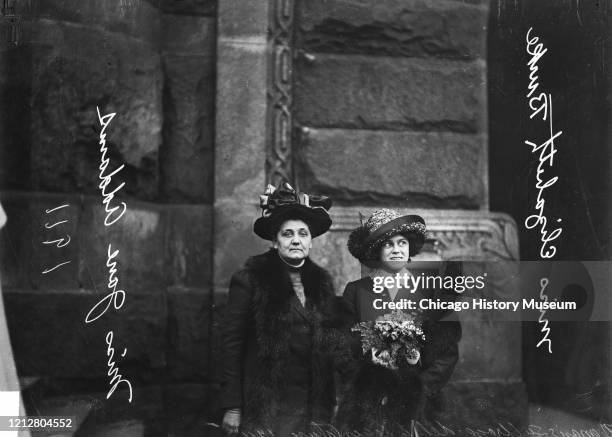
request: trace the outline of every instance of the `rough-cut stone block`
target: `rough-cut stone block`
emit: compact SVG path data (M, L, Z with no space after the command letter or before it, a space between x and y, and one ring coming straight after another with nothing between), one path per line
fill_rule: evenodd
M182 0L178 1L174 0L163 0L162 3L163 12L171 14L198 15L214 16L218 0Z
M84 288L94 288L102 292L107 293L109 278L109 268L107 262L109 255L109 244L112 252L120 251L110 262L117 262L115 276L119 281L117 289L121 288L127 292L142 291L152 293L162 293L165 287L166 271L164 220L163 211L149 204L140 204L135 201L126 201L127 208L123 216L116 222L108 227L104 225L106 214L101 201L97 202L87 198L78 232L79 243L82 248L80 260L80 282Z
M211 17L200 17L184 15L164 14L162 18L162 31L163 37L162 50L170 54L188 54L212 57L216 41L215 26L215 19Z
M0 233L0 263L2 270L2 285L6 288L20 288L54 290L65 288L73 289L78 288L79 244L77 232L81 207L79 199L72 196L55 195L34 193L27 196L17 194L4 193L1 198L8 220L5 228Z
M163 253L166 258L164 265L167 273L166 283L177 286L190 287L208 287L212 278L212 209L209 205L201 206L186 206L166 207L165 218L165 249Z
M231 274L244 263L247 256L264 251L266 246L252 231L253 222L260 213L258 206L258 196L265 187L265 171L267 87L266 65L267 61L265 45L225 41L220 41L218 53L215 158L215 210L214 217L215 229L214 242L215 252L214 279L215 287L226 289Z
M297 45L305 50L315 52L352 53L362 53L378 55L421 57L431 56L464 59L484 58L486 54L486 32L488 7L472 5L453 1L401 0L389 0L382 2L362 0L348 2L340 0L302 0L297 2L296 22L299 23L297 34Z
M17 368L20 375L80 378L106 378L108 370L106 337L109 331L113 331L114 358L123 376L132 380L145 377L165 365L166 302L164 295L126 293L125 303L118 311L111 306L106 313L92 323L86 324L85 319L88 313L104 295L96 291L80 291L57 293L47 291L39 292L20 291L4 293L7 321L12 340ZM127 347L125 358L120 356Z
M213 158L214 140L214 100L215 96L214 79L214 61L212 56L184 56L164 55L165 96L164 144L160 152L160 161L161 193L164 199L173 202L211 202L213 197L214 162Z
M120 0L108 2L93 0L34 0L31 4L30 14L39 19L44 18L53 20L77 23L87 26L99 26L110 31L128 34L154 43L159 40L160 12L153 4L144 0ZM28 10L23 12L27 14Z
M101 114L117 113L106 130L107 157L112 160L104 174L109 174L122 163L126 167L113 177L113 182L126 182L122 192L134 194L141 198L155 198L158 190L158 152L161 142L162 101L161 96L162 80L159 56L154 47L126 36L46 21L41 21L34 38L32 74L32 111L31 118L32 157L31 168L34 189L54 191L98 192L100 156L98 132L100 128L96 107L100 107Z
M467 133L486 131L486 70L482 61L466 62L424 59L331 55L315 55L314 61L303 59L297 63L295 94L296 118L302 125L320 127L338 127L388 129L404 129L453 131Z
M405 205L418 206L478 208L486 202L486 171L485 136L444 133L424 133L381 131L310 129L300 148L300 161L299 166L300 184L305 190L330 194L337 201L374 201L378 203L392 201Z
M205 380L209 373L209 331L211 304L210 293L203 293L204 290L191 291L174 290L170 289L168 293L168 324L166 337L169 341L166 348L167 364L167 378L181 381L191 380L189 381Z

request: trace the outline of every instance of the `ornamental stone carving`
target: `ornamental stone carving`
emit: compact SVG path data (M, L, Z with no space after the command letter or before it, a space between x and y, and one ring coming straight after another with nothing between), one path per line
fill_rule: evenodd
M292 46L293 32L293 0L273 0L271 6L273 16L270 21L269 43L271 47L268 95L269 102L268 109L268 125L269 129L266 166L267 182L276 186L283 181L293 181L292 160L292 88L293 54Z

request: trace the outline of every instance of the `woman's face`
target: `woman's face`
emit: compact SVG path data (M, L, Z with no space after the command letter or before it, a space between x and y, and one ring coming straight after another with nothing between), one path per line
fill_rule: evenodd
M380 258L383 268L392 271L398 271L404 268L409 259L409 242L403 235L399 234L384 241L382 247L381 246Z
M274 248L278 250L279 255L288 263L294 265L298 265L307 257L312 246L312 239L309 227L303 220L287 220L281 225L274 242Z

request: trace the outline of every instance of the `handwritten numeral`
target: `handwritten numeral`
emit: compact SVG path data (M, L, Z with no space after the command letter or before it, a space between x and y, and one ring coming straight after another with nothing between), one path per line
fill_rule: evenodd
M43 270L42 274L46 274L51 272L60 267L63 265L67 264L71 262L71 260L64 262L59 264L52 268Z
M66 235L62 237L55 239L51 239L43 241L42 244L49 245L54 245L59 249L63 248L68 245L72 241L70 235ZM71 262L71 260L61 262L50 268L45 268L42 272L42 274L47 274L54 271L59 268ZM51 222L46 222L43 227L48 230L64 224L68 222L68 220L59 220L51 224ZM68 204L64 204L57 207L49 209L45 209L45 214L51 214L56 212L62 209L71 206Z
M44 241L43 244L57 244L55 245L59 248L62 248L69 244L71 240L69 235L68 237L67 235L67 240L63 238L58 239L49 241Z

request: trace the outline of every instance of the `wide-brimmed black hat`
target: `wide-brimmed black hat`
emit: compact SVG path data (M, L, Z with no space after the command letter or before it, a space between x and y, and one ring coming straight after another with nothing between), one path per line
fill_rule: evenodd
M425 241L426 235L426 227L424 219L418 215L401 215L398 211L391 209L379 209L373 213L371 217L360 226L352 231L349 236L348 245L349 252L362 263L369 265L378 261L382 243L393 236L400 234L405 236L409 241L409 252L410 256L417 254L421 249Z
M312 238L322 235L330 228L332 221L327 211L332 205L331 199L325 196L309 195L305 193L299 193L286 182L276 188L271 185L267 187L264 194L260 196L260 205L262 209L262 216L254 222L254 232L261 238L272 241L281 224L286 220L299 219L308 224Z

